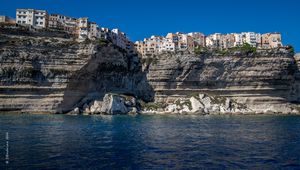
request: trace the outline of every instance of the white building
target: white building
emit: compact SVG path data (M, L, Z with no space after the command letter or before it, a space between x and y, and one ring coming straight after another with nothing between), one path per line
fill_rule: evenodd
M162 46L161 51L175 51L176 47L175 48L175 44L171 39L167 39L165 37L162 43Z
M86 17L82 18L77 19L77 31L78 39L82 39L81 40L88 38L89 32L89 25L88 18Z
M216 33L211 35L210 35L206 37L206 46L210 48L219 48L220 46L221 35L220 33Z
M122 32L118 29L113 29L111 32L111 36L112 42L118 46L119 47L123 49L126 49L129 39L128 41L126 34Z
M244 45L243 44L243 35L241 34L235 33L233 34L234 36L234 40L235 38L234 45L235 47L240 46Z
M253 32L244 32L242 33L241 33L243 37L243 43L247 43L254 47L256 47L258 43L259 45L261 42L261 35Z
M25 9L17 9L16 12L16 23L19 24L29 25L37 27L41 27L46 28L48 25L48 15L47 11L43 10Z

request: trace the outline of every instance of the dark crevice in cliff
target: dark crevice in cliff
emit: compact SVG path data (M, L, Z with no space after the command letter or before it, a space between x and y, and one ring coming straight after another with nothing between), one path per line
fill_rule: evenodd
M154 95L154 90L149 84L146 77L146 73L141 70L138 59L134 58L138 56L124 54L118 50L108 46L109 47L98 48L96 53L92 55L91 59L79 70L74 73L70 80L64 93L64 97L62 102L59 106L58 111L67 112L71 110L75 107L80 107L84 104L92 100L98 99L98 100L103 98L105 94L110 93L125 94L133 96L148 102L153 101Z

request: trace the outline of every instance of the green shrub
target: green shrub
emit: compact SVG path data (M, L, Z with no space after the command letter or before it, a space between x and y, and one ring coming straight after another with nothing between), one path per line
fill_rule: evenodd
M291 45L287 45L287 49L290 53L295 54L295 51L293 46Z
M242 52L247 54L256 53L257 48L250 45L251 44L246 43L242 45L243 46L229 48L228 51L229 52Z
M194 48L194 53L198 55L201 54L205 53L209 50L205 47L201 47L199 46Z
M242 51L248 53L255 53L256 51L256 47L252 47L250 44L247 43L243 44L243 46L241 48Z
M100 38L98 42L99 46L103 47L101 46L107 46L109 44L108 40L101 38L101 40Z

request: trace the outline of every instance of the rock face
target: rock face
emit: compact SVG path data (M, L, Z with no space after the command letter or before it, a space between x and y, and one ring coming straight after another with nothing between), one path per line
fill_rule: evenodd
M108 42L85 41L80 43L75 41L70 37L54 33L50 35L44 32L32 34L25 32L1 30L0 26L0 111L9 111L39 113L101 114L122 114L143 112L148 113L176 113L183 114L187 113L200 114L250 113L299 113L298 104L300 100L299 68L300 64L300 55L293 56L288 50L278 49L267 51L260 51L255 54L236 53L232 54L221 54L217 52L207 52L200 55L196 55L183 52L163 54L140 59L137 55L127 53Z
M131 95L146 101L152 101L154 95L152 87L148 83L146 77L146 73L142 72L142 68L137 55L129 55L120 49L109 43L103 45L96 42L87 41L79 43L70 38L52 37L44 37L29 35L20 35L4 34L3 31L0 37L0 110L5 112L9 111L37 113L65 113L70 111L79 112L75 108L80 108L87 102L97 99L102 99L108 93L115 93ZM118 112L118 110L108 110L112 113ZM111 104L115 107L115 99Z
M150 56L143 61L153 61L143 63L143 69L148 72L147 77L155 92L155 103L161 103L173 104L179 99L183 99L192 94L197 94L201 93L230 99L238 103L245 104L247 108L257 113L273 112L278 113L298 113L298 107L296 103L299 103L299 66L300 57L294 57L292 53L284 49L276 49L268 51L259 51L255 54L242 54L240 53L227 55L214 52L197 55L182 52L180 53L166 53L155 56ZM191 98L191 102L193 106L201 108L204 103ZM170 106L172 111L176 106Z

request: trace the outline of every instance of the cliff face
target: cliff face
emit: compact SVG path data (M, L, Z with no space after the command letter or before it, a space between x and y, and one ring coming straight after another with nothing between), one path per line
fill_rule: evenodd
M260 113L269 112L287 113L298 112L297 106L292 103L299 103L299 71L298 66L300 62L299 57L294 57L289 51L282 49L277 50L257 52L257 54L240 54L240 53L228 55L214 53L198 55L194 55L185 53L178 53L176 54L168 53L144 59L143 69L148 72L147 77L150 83L153 87L155 91L155 99L156 103L173 103L179 99L187 98L193 94L197 94L202 93L231 99L239 103L245 104L248 108L254 112Z
M89 114L100 113L104 110L109 110L113 113L135 112L142 105L144 111L157 112L202 112L206 114L213 112L258 112L298 113L297 104L300 100L299 91L299 75L300 57L291 55L288 51L281 49L259 52L255 54L246 54L240 53L221 55L216 52L210 52L199 55L195 55L182 52L176 53L168 53L141 59L136 55L130 55L107 42L84 42L78 43L71 38L62 36L56 37L26 34L18 35L14 33L6 34L0 31L0 82L0 111L34 112L43 113L65 113L73 110L75 114L81 111L88 110ZM133 96L147 102L155 100L155 103L146 104L137 102ZM105 103L111 104L108 108ZM115 96L122 93L121 97ZM118 105L118 109L112 108Z
M2 34L0 38L0 111L14 111L48 113L58 113L70 111L75 107L91 100L103 97L107 93L121 93L136 96L146 101L152 100L153 96L153 92L146 79L146 74L141 71L141 67L137 56L128 55L109 43L105 43L100 46L97 42L85 42L79 43L69 38L36 37L32 36L18 36Z

